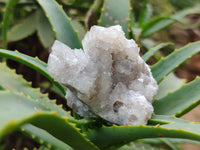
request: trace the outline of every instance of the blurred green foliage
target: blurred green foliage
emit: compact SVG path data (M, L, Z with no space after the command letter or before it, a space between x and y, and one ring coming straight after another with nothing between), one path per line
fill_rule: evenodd
M183 31L189 29L190 24L185 16L191 15L200 14L200 10L198 6L200 0L116 0L75 0L19 0L19 2L12 0L0 0L0 48L0 56L4 58L0 65L0 150L12 143L10 142L4 142L9 139L9 133L17 130L21 134L16 139L17 143L25 135L38 143L37 146L41 145L40 149L61 149L65 150L80 149L92 150L99 149L118 149L121 145L125 145L118 150L139 149L156 149L175 150L180 149L180 144L185 142L199 144L200 134L200 124L183 120L178 118L191 110L200 103L199 78L188 84L174 76L173 71L186 60L199 51L200 43L199 41L189 44L180 46L179 50L174 50L177 41L173 37L166 41L162 41L162 37L167 37L169 33L168 30L175 23L180 25L175 27ZM159 92L153 104L156 111L151 120L149 120L148 126L138 125L140 126L120 126L107 124L105 120L89 118L76 118L77 115L71 116L71 113L61 106L56 105L56 102L51 100L46 94L42 94L39 89L35 89L24 79L30 74L32 83L38 82L37 86L43 87L42 91L50 90L50 94L53 92L62 97L66 94L66 87L55 81L46 68L48 65L39 59L46 61L49 54L48 50L55 39L59 40L73 48L81 48L81 40L88 29L95 24L103 26L110 26L116 24L120 24L126 34L126 37L135 39L144 54L143 59L154 65L151 66L153 76L160 84ZM18 73L23 73L24 77L18 75L15 71L11 70L8 66L15 67ZM32 68L31 72L25 69L25 66ZM199 23L192 28L198 29ZM16 61L14 64L7 58ZM155 39L156 33L160 39ZM20 52L12 50L18 48ZM175 46L170 42L175 42ZM66 102L61 101L66 106ZM43 77L37 73L43 74ZM151 139L142 139L147 137ZM7 109L8 105L11 109ZM161 138L164 136L168 138ZM186 93L190 90L189 94ZM170 108L166 107L167 104Z

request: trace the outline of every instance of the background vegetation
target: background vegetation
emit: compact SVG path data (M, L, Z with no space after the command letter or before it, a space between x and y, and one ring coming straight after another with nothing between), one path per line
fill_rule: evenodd
M169 149L176 150L182 148L182 143L190 143L199 145L200 133L200 124L180 119L180 117L193 121L200 122L200 115L193 114L185 117L185 114L197 106L200 102L200 79L195 77L200 75L200 11L199 0L104 0L50 0L46 1L42 0L0 0L0 57L0 121L0 149L40 149L117 149L121 150L136 149ZM46 70L46 64L52 43L57 39L67 44L72 48L78 48L82 47L80 42L86 32L91 26L97 24L103 26L110 26L118 23L122 26L127 38L132 38L136 40L141 49L141 54L146 62L151 65L152 72L159 85L159 91L153 104L155 108L155 113L147 126L108 126L104 120L98 119L84 118L80 119L78 115L71 116L72 112L67 106L64 97L66 88L53 80Z

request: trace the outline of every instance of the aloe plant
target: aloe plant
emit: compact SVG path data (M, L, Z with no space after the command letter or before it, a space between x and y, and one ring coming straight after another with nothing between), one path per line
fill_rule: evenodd
M6 135L15 131L18 131L34 140L40 144L40 149L49 149L70 150L75 149L80 150L97 150L116 149L120 150L137 149L180 149L180 143L191 143L200 144L200 123L188 121L178 118L191 110L200 103L200 81L199 77L190 83L184 84L174 91L154 100L153 105L156 110L146 126L143 125L133 126L128 125L120 126L108 124L103 119L85 118L78 119L60 105L57 105L55 100L50 100L47 94L42 94L39 89L31 87L31 83L27 82L22 76L17 74L14 70L10 69L5 62L0 62L0 69L0 148L4 147L3 142ZM71 20L55 0L37 0L41 9L31 16L36 19L34 15L43 11L47 18L46 22L51 24L55 38L70 46L72 48L82 48L79 36L73 26ZM0 56L9 59L19 62L35 70L40 73L50 81L60 91L60 95L64 96L68 89L54 80L47 70L47 64L38 59L16 51L7 50L5 47L10 34L17 34L19 30L12 29L7 31L9 20L9 15L6 11L4 15L4 20L7 20L3 26L2 31L2 39L4 48L0 49ZM99 25L106 26L117 24L121 24L128 38L131 38L130 29L136 28L130 23L132 22L131 1L118 0L117 3L112 0L105 0L102 9ZM151 68L152 73L154 77L159 84L181 64L193 55L200 51L200 42L196 41L174 51L170 54L154 64ZM187 10L168 18L162 18L148 22L146 19L143 19L141 17L145 17L145 10L140 18L140 22L146 20L143 29L140 37L145 38L150 35L188 14L198 12L195 10ZM143 59L146 61L160 49L172 44L170 43L164 43L152 48L143 55ZM42 26L34 27L29 26L28 32L37 30L40 36L46 36ZM15 0L9 0L7 6L12 8L16 5ZM23 23L15 27L23 29ZM65 1L70 3L75 5L76 1ZM43 43L49 43L50 39L46 39ZM27 35L22 31L22 37ZM121 10L124 14L118 14ZM28 17L29 21L34 21ZM153 27L148 25L153 23Z

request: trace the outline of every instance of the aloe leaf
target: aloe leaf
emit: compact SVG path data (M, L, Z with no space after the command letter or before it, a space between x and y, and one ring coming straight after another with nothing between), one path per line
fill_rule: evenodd
M59 150L73 150L72 148L65 143L56 138L50 134L46 131L30 124L27 124L23 125L21 130L23 131L21 132L27 135L31 138L32 138L39 143L43 145L44 145L50 149Z
M200 145L200 141L191 140L187 139L175 138L147 138L143 139L137 140L137 142L148 143L146 144L157 145L161 145L163 142L163 140L167 140L174 144L180 144L178 145L182 144L187 143L193 144Z
M23 54L16 51L12 51L0 49L0 56L2 56L19 62L25 64L25 65L30 67L39 72L49 79L62 93L62 96L65 96L66 92L66 88L62 85L59 83L54 81L53 78L48 72L46 66L47 68L47 64L43 62L37 58L34 58ZM24 88L27 88L25 87L23 88L24 92L30 96L31 94L33 97L34 98L38 98L38 94L30 93L28 92L31 92L27 89L26 91ZM7 88L5 89L10 89L9 87L16 88L16 91L21 92L21 87L19 88L18 89L16 85L13 87L14 86L9 86L12 84L7 84ZM57 106L52 106L53 111L55 109L57 109L54 111L58 111L61 115L64 114L66 115L66 113L61 110L59 110L59 108L54 108ZM89 122L84 122L72 121L78 124L76 125L83 126ZM43 104L49 103L49 101L44 99L47 99L45 97L47 96L42 96L42 100L43 98L44 100ZM34 90L30 91L32 92L36 92L38 90L36 89ZM19 86L22 83L18 83ZM5 78L7 78L6 75ZM0 84L2 87L1 83ZM50 109L50 106L49 107Z
M2 47L5 48L7 47L7 40L6 42L7 38L7 32L11 18L13 11L13 10L15 6L18 2L20 0L8 0L6 4L5 11L3 16L2 29L1 33Z
M17 75L15 71L8 68L5 63L0 63L0 72L1 76L0 81L0 90L10 90L16 92L21 93L30 98L34 99L39 103L45 108L47 108L52 111L56 111L60 116L68 117L69 118L71 122L75 123L77 126L77 127L81 128L82 126L86 126L87 128L87 124L91 124L92 122L88 120L74 120L74 119L70 114L70 113L63 109L62 106L63 105L57 105L55 101L56 100L51 100L49 99L47 94L44 94L40 93L40 89L31 87L31 83L27 82L21 75Z
M160 140L161 140L163 144L167 145L169 148L169 149L174 150L180 150L181 146L181 145L177 143L173 143L170 139L171 138L160 138Z
M32 150L50 150L50 149L43 145L41 146L37 149L38 148ZM25 149L23 150L27 150L29 149Z
M21 21L17 24L12 27L8 32L8 33L7 37L8 41L17 41L27 37L32 34L36 31L36 23L37 25L36 13L34 13L32 14L25 19Z
M47 17L52 25L53 31L55 32L56 36L57 39L72 48L81 48L82 46L79 38L77 33L72 26L70 18L68 18L63 9L58 4L55 0L37 0L40 5L44 11Z
M179 117L183 115L194 108L196 106L199 104L200 104L200 79L199 77L195 80L185 85L179 89L172 93L171 93L164 97L160 99L153 102L154 110L156 114L163 115L175 115Z
M145 0L143 3L142 9L141 9L139 17L139 22L138 20L140 26L141 25L142 25L147 22L150 18L153 12L153 8L152 7L148 2L149 1Z
M35 3L34 0L21 0L17 3L20 4L34 4ZM0 0L0 3L7 3L9 1L7 0Z
M177 77L176 76L173 72L171 73L163 80L162 80L158 86L159 86L158 91L155 97L155 99L160 99L167 95L170 92L172 92L178 89L183 86L184 83L185 85L186 81L185 79L181 79Z
M25 38L32 34L37 30L38 36L41 42L45 48L48 48L53 42L54 38L54 34L51 28L51 26L48 20L42 11L40 9L38 10L29 16L25 19L21 21L17 24L12 27L8 32L8 38L7 36L8 41L17 41Z
M15 74L15 71L10 69L4 64L0 63L0 72L1 76L0 81L0 90L10 90L25 94L27 96L31 98L36 99L36 101L40 103L45 107L53 111L55 111L61 116L68 116L71 120L74 123L81 128L83 126L87 126L88 123L90 123L90 121L78 120L74 120L69 113L64 110L61 106L56 105L55 101L49 100L47 94L41 94L39 89L33 88L30 87L30 83L26 82L23 78L22 76ZM11 52L13 51L9 51L7 52Z
M66 91L64 87L59 83L54 81L53 77L49 74L46 67L47 67L47 64L37 58L34 58L18 52L16 51L12 51L1 49L0 50L0 56L8 58L19 62L39 72L52 82L54 84L62 91L63 95L67 94L66 93Z
M148 37L154 33L155 33L167 27L173 23L177 21L181 21L182 18L190 14L200 13L200 12L199 8L189 8L191 9L186 9L182 11L176 13L169 17L157 17L153 19L148 22L142 27L143 29L143 30L141 34L141 38L146 38Z
M187 131L191 133L194 133L196 135L200 135L200 127L199 129L200 123L198 122L193 122L186 120L177 118L173 116L161 115L153 115L151 119L150 120L150 124L152 124L153 122L153 124L157 123L159 127L160 126L168 129L179 129L179 131ZM195 139L192 138L187 138L193 140ZM200 141L200 139L196 140L199 141ZM162 125L159 125L160 124Z
M146 126L142 125L136 126L118 126L104 127L88 131L86 134L87 136L91 141L102 149L104 149L108 148L112 146L113 148L116 147L116 148L135 140L146 138L165 137L178 138L182 138L191 139L199 141L200 139L200 124L198 123L193 123L189 121L184 120L169 116L160 116L154 115L150 121L151 124L156 124L156 126ZM162 125L159 124L164 124Z
M82 24L79 22L75 20L72 20L72 24L74 28L78 31L78 35L81 40L84 38L86 31Z
M67 116L71 118L72 118L70 114L63 109L61 108L63 107L59 106L53 101L49 99L47 94L44 94L40 93L40 89L32 88L30 83L29 83L21 76L16 74L14 70L9 69L5 64L0 63L0 75L1 73L0 83L3 89L6 89L21 93L31 98L36 100L43 105L53 111L57 111L61 116Z
M17 41L25 38L32 34L37 30L37 33L40 40L44 47L47 48L53 43L54 37L54 32L52 31L51 26L48 20L44 14L39 8L37 11L36 11L25 19L21 21L17 24L12 27L8 32L8 38L7 36L8 41Z
M38 23L37 24L37 33L40 40L42 44L45 48L49 48L52 43L53 43L54 39L54 33L48 20L42 11L42 10L39 9L37 12Z
M176 145L180 145L181 146L183 144L191 144L199 147L200 149L200 142L198 141L183 139L176 139L172 138L168 138L166 139L172 143L172 144Z
M163 48L174 44L169 42L167 43L162 43L158 45L156 45L156 46L152 48L142 56L143 60L146 61L152 56L155 54L153 53L155 53L159 50Z
M169 17L159 16L161 17L157 17L153 19L148 22L142 27L142 31L140 36L142 39L146 38L159 31L169 26L174 22L176 21L176 20Z
M200 51L200 43L199 41L197 42L191 43L177 50L176 50L172 53L166 57L162 59L151 67L151 70L154 77L158 83L167 75L172 71L179 65L189 58L190 57L196 53Z
M180 150L180 145L172 143L171 141L165 138L166 139L162 139L161 137L161 141L165 144L172 150Z
M132 142L131 144L125 145L117 149L118 150L170 150L168 149L167 149L159 147L153 146L149 144L138 142Z
M114 25L118 24L122 26L124 33L125 31L126 37L128 37L129 31L129 26L130 8L131 8L130 4L130 0L105 0L104 2L103 11L101 12L101 16L99 21L99 25L101 26L105 26L105 27Z
M60 89L57 88L59 87L56 87L53 83L52 85L49 81L45 81L41 83L40 83L39 87L43 89L48 89L52 92L60 96L65 99L65 97Z
M174 147L174 149L182 150L181 149L182 144L192 144L198 146L200 146L200 141L197 141L186 139L170 138L145 138L147 139L142 139L135 141L138 142L145 143L156 146L162 146L164 143L163 142L167 143L166 142L166 141L170 143L170 145L174 145L171 147Z
M61 117L55 112L49 112L48 108L45 109L42 105L35 100L31 99L27 97L22 94L20 94L8 91L1 91L0 94L0 116L1 120L0 129L0 141L2 140L3 136L4 136L14 130L15 130L24 124L29 123L33 124L37 127L45 130L50 134L60 140L64 142L73 148L79 150L79 149L88 150L93 150L98 149L98 148L82 135L76 127L75 129L75 124L72 124L67 117Z
M76 0L62 0L62 3L66 4L64 5L69 5L73 4Z
M156 147L160 146L162 147L166 147L167 150L180 150L181 143L179 142L175 142L175 141L180 139L175 138L147 138L145 139L137 140L137 142L140 142L152 145ZM186 139L181 139L184 141L189 141ZM195 142L197 142L196 140Z

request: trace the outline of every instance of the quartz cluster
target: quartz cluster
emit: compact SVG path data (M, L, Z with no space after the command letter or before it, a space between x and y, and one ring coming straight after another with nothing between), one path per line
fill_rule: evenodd
M48 70L53 76L55 80L65 85L68 89L66 96L68 105L76 112L82 116L98 116L110 122L120 125L128 124L133 125L146 124L153 112L152 101L157 91L158 87L156 82L153 77L149 67L139 55L139 49L135 41L126 39L124 33L119 25L106 28L98 26L93 26L87 33L82 41L83 49L72 49L61 42L57 41L53 44L51 53L48 62Z

